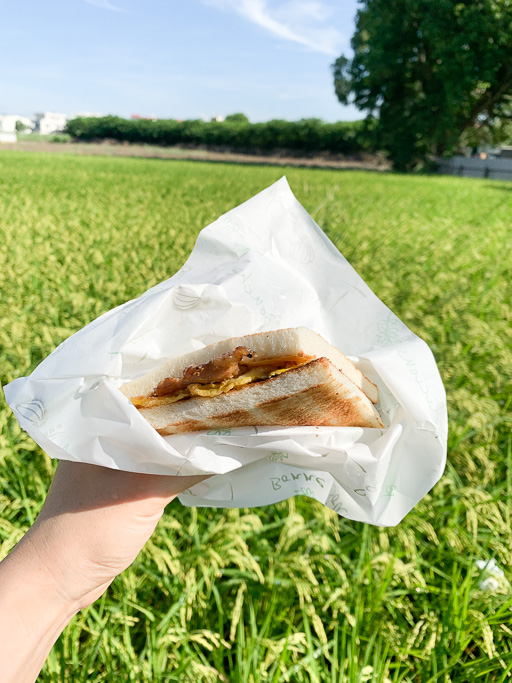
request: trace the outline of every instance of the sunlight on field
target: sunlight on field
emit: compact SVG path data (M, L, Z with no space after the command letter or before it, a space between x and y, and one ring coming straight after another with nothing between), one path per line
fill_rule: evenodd
M39 680L72 682L133 681L281 682L440 681L507 680L512 667L511 593L512 535L512 393L512 327L510 229L512 222L512 183L438 177L243 166L194 162L70 156L0 152L0 381L4 384L31 371L56 345L94 318L175 273L185 261L201 228L286 174L296 196L379 297L433 348L447 390L450 424L448 467L442 480L396 529L380 529L345 520L310 498L297 498L272 506L250 510L187 509L174 502L136 562L95 605L77 616L56 645ZM37 515L55 466L19 428L1 395L0 402L0 557L12 548ZM482 572L474 563L494 558L507 576L494 591L481 590Z

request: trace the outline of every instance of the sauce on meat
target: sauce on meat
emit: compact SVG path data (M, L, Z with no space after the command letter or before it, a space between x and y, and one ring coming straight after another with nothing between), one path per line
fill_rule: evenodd
M208 384L215 383L234 378L241 374L240 369L246 361L250 361L256 355L244 346L239 346L232 352L223 354L202 365L191 365L184 370L182 378L166 378L159 383L153 393L154 396L167 396L184 389L191 384Z

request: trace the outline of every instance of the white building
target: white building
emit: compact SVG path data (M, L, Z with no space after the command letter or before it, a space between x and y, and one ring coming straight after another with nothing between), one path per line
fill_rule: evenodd
M0 131L0 143L16 143L17 141L17 133L13 132L6 132Z
M18 121L22 123L29 133L34 127L34 123L33 119L26 117L18 115L0 115L0 132L9 133L16 133L16 124Z
M53 133L62 131L65 127L67 122L67 115L53 112L46 112L44 113L35 113L35 131L43 135L47 135Z
M105 116L104 114L100 113L96 113L84 111L80 111L82 112L78 112L71 114L68 118L68 120L72 120L79 117L84 118L101 118Z

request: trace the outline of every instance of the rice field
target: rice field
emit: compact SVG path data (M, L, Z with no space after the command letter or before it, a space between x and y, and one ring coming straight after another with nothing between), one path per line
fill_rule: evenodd
M94 318L172 275L186 260L202 227L286 174L296 196L379 297L433 349L447 390L450 426L448 464L443 478L397 528L377 528L346 520L306 496L270 506L243 510L185 508L174 500L141 555L97 603L75 617L53 649L39 680L43 682L185 682L226 683L292 682L351 683L508 681L512 676L512 287L512 184L497 181L343 171L0 151L0 380L2 385L31 371L57 345ZM30 526L42 505L55 465L19 427L0 394L0 558L6 555ZM491 560L503 571L492 576L481 565Z

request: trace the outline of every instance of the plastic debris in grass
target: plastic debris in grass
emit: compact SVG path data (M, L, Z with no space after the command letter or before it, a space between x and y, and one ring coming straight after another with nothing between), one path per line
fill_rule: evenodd
M479 587L482 591L491 592L497 591L501 587L508 584L503 571L497 564L494 558L489 559L491 560L477 560L475 564L482 572L482 577L479 583Z

